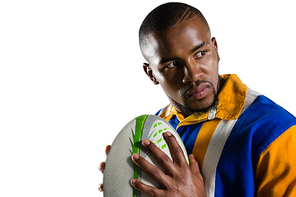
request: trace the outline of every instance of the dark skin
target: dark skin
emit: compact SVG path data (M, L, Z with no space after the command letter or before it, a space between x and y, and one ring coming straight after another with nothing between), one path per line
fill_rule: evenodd
M182 106L185 106L193 111L200 111L206 108L212 104L214 100L214 93L219 92L220 84L222 80L218 73L218 65L219 59L217 42L215 38L211 38L210 32L204 23L196 16L188 20L184 21L165 31L157 34L151 34L147 36L147 44L141 47L143 55L150 64L144 64L144 71L155 84L160 84L173 105L181 113L186 117L192 114L186 114Z
M148 162L142 157L137 154L133 154L132 158L133 162L141 168L148 174L160 183L161 187L159 189L144 184L140 181L133 179L131 180L131 184L133 187L149 196L156 196L179 197L199 197L206 196L204 192L204 183L203 178L200 172L198 163L192 154L189 155L190 167L186 160L183 152L176 139L170 132L166 132L164 136L168 144L169 144L172 155L173 161L153 143L147 139L143 140L142 144L162 166L167 173L165 174L158 168ZM105 163L106 162L102 162L99 168L102 173L104 173ZM105 150L106 156L112 146L108 145ZM103 191L103 184L100 184L99 189L101 191Z
M160 33L147 35L145 44L141 46L142 53L147 61L143 67L145 72L154 84L160 84L173 105L184 117L191 115L186 109L190 109L190 111L203 111L213 104L215 94L219 93L220 89L223 85L223 80L218 73L218 67L219 57L217 43L215 38L211 38L210 32L206 26L199 18L195 16L172 27ZM195 159L193 155L189 155L190 165L188 165L181 148L174 137L169 132L164 135L171 149L173 161L168 158L169 157L147 139L143 141L143 146L152 154L165 170L166 174L137 154L132 155L133 162L158 182L162 186L158 189L144 184L138 180L134 179L130 180L133 187L149 196L192 197L205 196L203 178L200 172L198 163ZM101 164L101 169L105 166Z
M148 162L142 157L135 153L132 157L133 162L145 171L149 175L160 184L160 188L151 187L142 183L141 181L134 179L130 180L133 187L149 196L164 197L200 197L205 196L204 187L204 183L203 178L200 172L198 163L195 159L193 155L189 155L190 167L186 160L183 152L176 139L170 132L166 132L164 136L166 140L170 147L170 150L172 154L173 161L153 143L147 139L143 140L142 144L152 155L159 163L164 169L167 173L163 173L160 169Z

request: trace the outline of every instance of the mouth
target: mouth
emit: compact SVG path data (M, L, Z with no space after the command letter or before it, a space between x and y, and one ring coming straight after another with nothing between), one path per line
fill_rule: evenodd
M203 99L209 94L211 87L209 84L201 84L199 85L194 87L187 91L187 94L186 92L185 97L193 100L201 100Z

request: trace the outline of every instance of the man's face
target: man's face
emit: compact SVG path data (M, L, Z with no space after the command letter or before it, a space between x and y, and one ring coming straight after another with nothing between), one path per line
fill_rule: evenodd
M160 33L147 35L146 44L142 48L143 55L150 64L144 64L144 69L146 73L155 84L159 83L170 100L177 109L177 110L186 114L184 111L185 108L194 111L201 111L210 107L215 101L215 96L218 91L219 76L218 71L218 65L219 59L216 40L210 36L210 32L206 26L197 16L177 24L171 28Z

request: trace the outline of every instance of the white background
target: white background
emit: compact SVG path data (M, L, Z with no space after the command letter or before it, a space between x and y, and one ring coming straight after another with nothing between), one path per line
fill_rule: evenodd
M159 86L154 86L142 71L143 60L138 45L138 29L145 16L154 8L165 1L139 1L63 0L23 1L9 0L0 2L0 183L0 196L10 197L23 196L39 197L56 196L86 196L90 197L103 196L97 189L102 180L102 176L98 169L99 163L105 159L104 151L106 144L111 144L115 136L128 121L135 117L146 113L153 114L169 102ZM296 19L295 2L286 0L277 1L267 0L229 1L211 0L203 1L183 1L200 9L207 19L218 42L220 57L220 74L236 73L245 84L269 97L295 115L296 111L295 96L295 48L296 40L295 17Z

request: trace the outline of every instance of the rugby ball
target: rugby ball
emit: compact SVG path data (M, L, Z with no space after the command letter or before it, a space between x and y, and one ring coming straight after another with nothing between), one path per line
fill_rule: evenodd
M183 151L187 161L189 164L187 153L184 144L176 131L170 124L160 117L153 115L142 115L132 120L121 130L112 143L111 148L108 154L105 167L103 181L104 192L104 197L146 197L146 195L138 191L131 186L130 182L132 178L137 179L148 185L159 187L159 185L137 166L132 162L131 157L133 153L138 153L148 161L159 168L164 171L162 168L148 151L146 151L141 142L145 139L150 139L155 144L172 159L169 148L163 136L163 132L170 131L175 136Z

